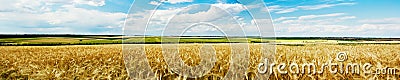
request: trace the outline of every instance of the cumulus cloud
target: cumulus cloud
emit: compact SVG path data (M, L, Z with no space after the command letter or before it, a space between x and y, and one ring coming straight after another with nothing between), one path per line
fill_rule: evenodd
M198 22L209 21L213 21L221 18L222 17L229 16L229 14L228 13L223 11L224 10L216 7L211 7L206 11L200 11L192 14L188 13L181 13L177 15L174 16L174 20L175 18L177 22L182 23ZM197 9L195 8L186 8L189 9Z
M159 2L155 1L151 1L148 3L152 5L156 5L161 4Z
M241 35L237 32L243 32L240 26L247 26L245 30L256 30L255 26L250 26L253 24L245 24L243 17L236 16L241 12L245 10L241 4L225 4L217 3L219 4L203 5L191 5L187 7L169 9L165 10L158 10L154 11L150 10L142 12L131 14L130 15L127 22L127 27L123 30L127 33L124 34L141 34L145 33L144 30L146 30L146 35L159 35L163 32L169 35L180 35L181 32L177 32L176 30L182 30L197 23L209 23L219 27L229 35ZM195 33L199 35L205 34L210 35L214 33L218 32L214 27L210 27L210 25L206 25L202 24L203 25L194 25L198 27L190 28L189 32ZM169 30L164 30L164 26L168 27ZM153 14L151 19L149 14ZM151 21L147 25L147 20ZM228 13L224 11L230 12ZM173 32L168 32L171 31ZM243 35L245 34L240 34Z
M279 11L275 12L275 13L279 14L293 12L298 10L300 9L294 8L290 8L286 9L283 9Z
M65 33L88 34L92 34L111 33L120 34L121 30L120 29L123 23L126 13L110 12L105 12L76 7L76 5L80 5L99 6L104 6L105 4L104 0L42 0L36 0L32 1L20 0L6 0L0 4L6 4L7 7L2 7L5 5L0 5L0 32L5 33L17 33L21 34L28 33Z
M0 4L0 11L6 11L23 12L36 12L45 11L49 11L53 8L58 5L82 5L99 6L104 6L105 4L105 0L3 0Z
M55 11L56 12L43 13L45 14L39 15L43 18L46 19L49 24L54 25L74 26L78 26L77 25L84 27L106 27L110 28L115 27L120 27L119 24L125 17L125 13L117 13L103 12L95 10L90 10L81 8L77 8L73 6L64 6L63 5L64 9Z
M319 37L321 36L326 37L330 37L334 36L343 37L355 36L362 37L399 37L400 33L400 27L400 23L396 22L396 18L388 18L372 20L368 19L364 20L359 20L357 24L356 18L358 17L354 16L350 16L344 13L333 13L329 14L311 15L307 15L296 17L282 17L275 19L275 26L277 29L277 35L284 36L308 36L308 37L312 36ZM347 22L353 22L353 24L340 24L342 23L346 23Z
M361 20L358 22L364 23L368 23L383 24L400 24L400 18L385 18L383 19L369 19Z
M340 22L344 21L342 20L347 20L356 18L355 16L351 16L347 15L344 13L332 13L328 14L312 15L305 15L297 17L282 17L275 19L274 23L279 24L296 25L307 25L324 24L334 24Z
M41 13L46 12L53 11L58 9L58 7L66 5L80 5L99 6L104 6L105 4L105 0L3 0L0 4L0 12L22 12L37 13Z
M160 0L163 2L174 4L186 2L193 2L193 0Z
M269 10L269 11L273 12L276 11L283 10L282 7L283 6L277 5L273 5L271 6L267 6Z
M276 19L274 19L274 22L279 22L284 20L295 19L298 17L280 17Z
M312 25L292 26L288 26L282 27L282 26L278 29L284 29L288 30L278 34L281 35L292 35L300 36L298 35L309 36L326 36L333 37L331 36L346 37L350 37L354 36L363 37L399 37L400 33L398 32L400 29L400 28L399 28L395 26L400 26L399 24L363 24L359 25L352 25L354 26L346 25Z
M332 14L328 14L316 15L310 15L300 16L299 19L303 20L307 19L311 19L323 17L332 17L344 15L346 13L330 13Z
M357 3L340 3L336 4L322 4L316 5L302 6L297 6L297 8L305 10L315 10L319 9L332 7L336 6L349 5L354 5Z
M105 4L105 0L72 0L74 4L75 3L80 4L85 4L93 6L104 6Z
M212 4L212 6L219 7L220 8L228 11L235 14L241 12L245 10L244 5L236 3L234 4L225 4L219 3L217 4Z
M279 14L294 12L300 10L315 10L327 8L338 6L347 6L354 5L357 3L338 3L334 4L325 4L309 5L305 5L292 7L288 6L290 7L285 7L278 5L274 5L269 7L271 11L276 13Z

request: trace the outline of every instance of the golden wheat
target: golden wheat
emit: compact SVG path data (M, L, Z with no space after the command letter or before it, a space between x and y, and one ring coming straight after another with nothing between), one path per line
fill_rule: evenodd
M123 63L121 50L120 46L114 45L108 46L54 46L38 47L26 46L20 47L8 46L0 47L0 67L1 77L7 79L18 79L22 78L37 79L124 79L128 77L126 73L125 67Z
M122 45L100 45L96 46L17 46L0 46L0 66L1 78L6 79L127 79L128 77L123 58ZM324 45L287 46L279 45L274 56L274 63L318 63L323 63L329 60L335 59L338 52L345 52L348 54L348 58L345 62L365 63L367 62L378 67L391 67L400 69L400 45L371 44L367 45ZM310 75L306 74L280 74L275 70L273 74L268 78L273 79L399 79L399 75L365 75L343 74L332 74L326 71L322 74L314 74ZM163 59L162 50L160 45L146 45L146 54L153 71L158 71L157 76L163 79L190 79L178 75L168 70L165 60ZM215 44L217 45L213 45L216 51L216 57L217 61L211 71L203 77L196 79L222 79L226 74L229 68L231 48L229 45ZM201 60L199 56L199 45L184 45L179 48L179 51L185 53L179 55L185 63L190 66L194 66L199 64ZM249 68L245 79L252 79L257 74L256 67L263 59L260 56L260 45L254 44L250 44L250 53ZM316 64L317 67L322 65Z

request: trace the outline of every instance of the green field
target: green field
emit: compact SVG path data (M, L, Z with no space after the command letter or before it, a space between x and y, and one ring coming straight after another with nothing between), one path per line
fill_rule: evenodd
M54 37L41 37L39 38L6 38L0 39L0 44L5 45L69 45L80 44L84 45L84 44L88 45L93 44L117 44L122 42L122 40L120 39L105 39L87 38L72 38Z
M112 36L85 36L83 37L43 37L21 38L0 38L0 45L13 46L40 46L45 45L43 46L64 45L90 45L113 44L150 44L173 43L178 43L176 42L183 43L274 43L284 45L292 45L315 44L399 44L400 41L396 40L388 41L370 40L364 39L366 40L342 40L338 39L338 40L333 39L303 38L256 38L248 37L250 38L236 37L232 38L220 37L157 37L157 36L142 38L144 37L134 37Z

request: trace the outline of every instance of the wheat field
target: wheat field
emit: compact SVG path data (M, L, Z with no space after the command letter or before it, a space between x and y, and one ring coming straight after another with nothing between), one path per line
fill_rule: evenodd
M125 68L124 57L130 54L123 54L122 45L86 45L84 46L0 46L0 79L109 79L114 80L129 79L126 67ZM280 45L276 46L276 52L274 55L274 63L322 63L335 58L338 52L346 52L349 58L344 62L369 63L375 67L390 67L400 69L400 45L374 44L342 45L310 44L311 45L297 46L290 46ZM399 73L392 75L378 75L332 74L328 72L321 74L280 74L274 69L274 73L269 76L269 79L351 79L400 79ZM181 76L169 70L163 57L160 45L150 45L146 45L146 54L153 71L157 71L156 76L159 79L194 79ZM225 76L229 68L230 62L232 60L236 60L226 56L231 55L232 48L227 45L215 44L213 46L216 51L216 63L212 69L202 77L196 78L201 80L206 79L210 80L221 79ZM256 44L251 44L249 49L250 59L247 60L249 68L246 72L244 79L253 79L257 73L257 65L264 59L260 57L260 45ZM179 55L185 63L190 66L198 65L201 61L198 48L202 45L195 44L197 45L185 45L180 47L178 51L183 52ZM315 66L322 66L318 64Z

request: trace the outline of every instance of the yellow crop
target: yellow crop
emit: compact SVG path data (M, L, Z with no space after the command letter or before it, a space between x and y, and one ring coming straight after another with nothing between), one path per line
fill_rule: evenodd
M0 79L116 79L120 80L129 78L123 59L122 45L98 45L94 46L0 46ZM349 58L344 62L363 63L371 63L374 67L389 67L396 68L398 73L395 75L372 75L336 74L332 74L326 71L322 74L315 74L311 75L305 74L280 74L275 70L273 74L268 78L273 79L400 79L400 45L371 44L359 45L322 45L290 46L278 45L276 52L274 55L274 63L316 63L318 67L322 65L317 63L323 63L330 60L335 60L337 52L346 52ZM157 77L164 79L188 79L172 72L168 68L162 54L162 50L160 45L146 45L146 54L153 71L157 71ZM231 47L229 45L219 44L215 44L216 56L217 61L211 71L199 79L220 79L225 76L229 67ZM185 63L190 66L195 66L199 64L201 60L199 56L199 44L195 44L191 45L182 45L179 50L181 52L180 56ZM246 79L252 79L257 73L257 66L263 59L260 57L259 44L250 44L250 52L249 69L247 70Z

